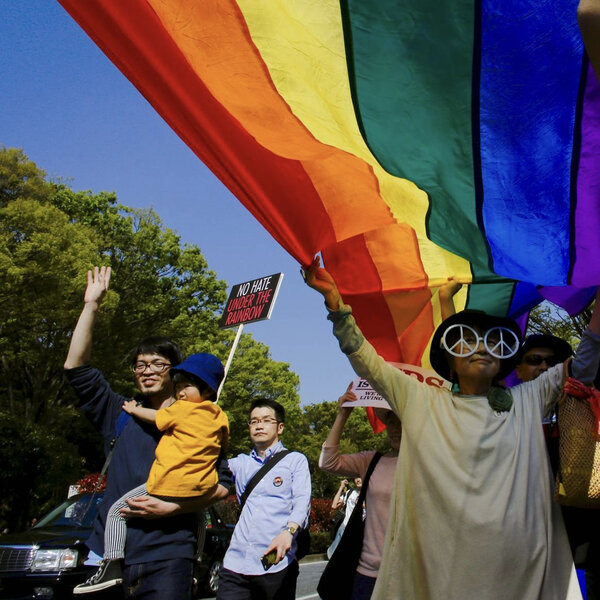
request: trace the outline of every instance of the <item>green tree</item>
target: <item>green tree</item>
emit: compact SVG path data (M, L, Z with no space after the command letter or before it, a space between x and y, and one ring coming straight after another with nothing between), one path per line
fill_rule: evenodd
M87 270L98 263L112 266L111 289L105 299L95 328L92 363L101 369L115 390L129 396L133 391L132 378L128 372L128 354L139 338L158 334L173 337L185 352L210 351L226 361L234 333L218 329L218 319L226 298L226 284L210 270L198 246L183 244L177 234L164 226L153 210L135 210L119 204L114 193L75 192L62 182L53 182L19 150L0 148L0 410L6 417L0 425L7 441L14 437L15 460L3 460L0 477L4 492L0 515L13 528L27 516L37 515L65 494L68 484L88 472L100 469L103 461L100 439L76 407L75 397L63 378L62 369L72 331L81 310ZM271 360L267 347L244 335L234 359L221 402L230 415L236 443L240 449L247 439L245 412L254 396L278 397L286 407L291 421L302 418L297 391L298 379L288 365ZM34 490L29 508L18 507L24 473L28 474L28 487ZM34 438L40 453L26 450ZM9 444L1 452L10 452Z
M47 192L47 184L44 171L38 168L36 164L28 160L22 150L11 148L1 148L0 165L0 207L4 207L8 202L19 197L35 199L45 199Z
M81 462L76 445L65 438L57 427L55 431L43 425L25 421L17 415L0 410L0 459L2 466L0 470L0 485L3 491L3 497L0 506L0 524L14 530L23 528L33 516L39 517L50 506L56 504L65 498L67 487L60 489L55 486L55 481L75 481L81 469ZM61 414L60 421L71 428L78 420L79 415L67 412Z
M561 338L570 343L574 350L577 348L582 334L590 319L593 305L590 305L577 315L571 316L555 305L549 302L545 301L533 309L530 314L528 324L527 335L536 334L545 334L554 335Z

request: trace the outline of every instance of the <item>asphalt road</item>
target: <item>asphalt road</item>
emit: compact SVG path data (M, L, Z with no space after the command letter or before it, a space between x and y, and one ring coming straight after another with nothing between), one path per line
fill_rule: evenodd
M325 560L311 561L302 560L300 564L300 570L297 583L296 596L296 600L317 600L319 597L316 590L319 579L327 563Z

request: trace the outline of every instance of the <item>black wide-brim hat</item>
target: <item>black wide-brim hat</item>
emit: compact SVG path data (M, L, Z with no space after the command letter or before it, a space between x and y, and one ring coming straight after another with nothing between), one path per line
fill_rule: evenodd
M515 356L517 365L522 360L524 355L533 348L546 348L552 350L559 361L559 362L563 362L573 354L570 344L564 340L556 336L545 334L532 334L525 339L516 357Z
M494 316L481 311L467 309L459 312L445 319L435 331L430 348L430 361L434 370L445 379L451 381L450 367L447 359L448 353L440 344L447 329L453 325L460 324L476 327L482 331L486 331L496 327L504 327L514 332L520 342L522 338L521 330L515 321L507 317ZM516 356L500 360L500 367L498 379L506 377L514 368L517 363Z

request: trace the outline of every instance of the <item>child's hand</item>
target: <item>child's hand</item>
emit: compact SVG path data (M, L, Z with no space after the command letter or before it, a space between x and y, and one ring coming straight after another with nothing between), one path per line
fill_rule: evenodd
M134 414L135 410L137 406L137 402L135 400L131 399L130 400L126 400L123 404L122 408L126 413L130 414Z

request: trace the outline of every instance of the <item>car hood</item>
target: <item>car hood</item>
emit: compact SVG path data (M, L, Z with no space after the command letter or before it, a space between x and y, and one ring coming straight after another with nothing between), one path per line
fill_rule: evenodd
M42 548L56 548L71 547L75 545L83 543L90 535L92 529L83 528L59 527L45 528L34 528L24 532L11 534L7 534L0 536L0 545L37 545Z

